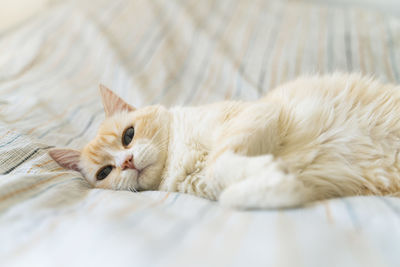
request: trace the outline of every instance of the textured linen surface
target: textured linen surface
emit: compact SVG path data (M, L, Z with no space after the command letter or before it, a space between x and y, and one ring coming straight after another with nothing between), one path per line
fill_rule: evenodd
M46 153L52 146L79 148L92 138L104 117L97 86L104 83L133 105L140 106L157 103L172 105L200 104L227 99L254 100L278 84L302 74L341 71L356 71L375 75L384 81L399 83L400 41L400 24L396 19L373 11L303 4L296 1L196 0L135 0L54 2L51 7L21 25L0 34L0 194L0 266L238 266L400 266L400 199L387 197L355 197L318 202L303 208L290 210L236 211L219 207L217 203L185 194L158 192L133 193L94 189L76 172L62 170Z

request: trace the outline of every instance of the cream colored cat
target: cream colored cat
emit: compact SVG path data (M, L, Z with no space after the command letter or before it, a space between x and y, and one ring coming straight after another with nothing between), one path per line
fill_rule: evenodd
M311 201L335 197L358 195L393 195L400 192L400 88L392 85L384 85L374 80L356 75L333 74L329 76L301 78L283 85L269 93L266 97L254 102L224 102L196 107L175 107L170 109L160 106L152 106L136 109L125 102L106 88L101 86L101 91L106 117L96 136L81 152L67 149L54 149L49 153L61 166L81 172L94 187L121 190L156 190L184 192L218 201L227 206L243 208L273 208L298 206Z

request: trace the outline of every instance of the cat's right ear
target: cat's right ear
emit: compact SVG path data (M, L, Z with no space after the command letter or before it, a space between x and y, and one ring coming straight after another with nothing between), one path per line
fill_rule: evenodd
M113 114L121 112L126 111L130 112L135 110L135 108L130 105L123 100L104 85L100 84L99 86L103 104L106 117L112 116Z
M70 149L53 149L49 151L49 155L61 166L67 169L75 170L76 171L80 171L79 165L80 157L81 153L78 151Z

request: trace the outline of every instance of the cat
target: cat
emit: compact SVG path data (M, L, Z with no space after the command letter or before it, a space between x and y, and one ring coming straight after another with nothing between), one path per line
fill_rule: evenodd
M397 195L400 191L400 88L389 84L382 84L376 80L356 74L335 74L321 76L304 76L270 91L265 97L253 102L229 101L194 107L175 107L168 109L160 105L148 106L137 109L130 105L104 86L100 88L106 119L101 125L96 137L80 151L68 149L54 149L49 152L51 157L63 167L80 172L95 187L108 189L137 191L150 190L174 191L187 193L218 201L225 206L244 209L264 208L268 209L297 207L311 202L330 198L360 195Z

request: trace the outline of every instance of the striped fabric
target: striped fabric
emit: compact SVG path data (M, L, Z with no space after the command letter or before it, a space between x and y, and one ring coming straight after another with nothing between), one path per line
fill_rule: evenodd
M308 5L297 1L197 0L77 0L65 2L56 1L49 9L17 27L0 34L0 186L0 266L156 266L169 267L192 266L363 266L400 266L400 199L387 197L359 197L331 200L313 204L300 209L269 211L235 211L220 207L214 202L183 194L159 192L132 193L93 189L78 173L64 170L51 160L46 151L53 146L79 148L92 138L104 117L97 87L100 82L105 84L136 106L160 103L167 105L198 104L227 99L255 99L278 84L304 73L326 73L338 70L373 74L385 81L400 82L400 22L383 14L354 9Z

